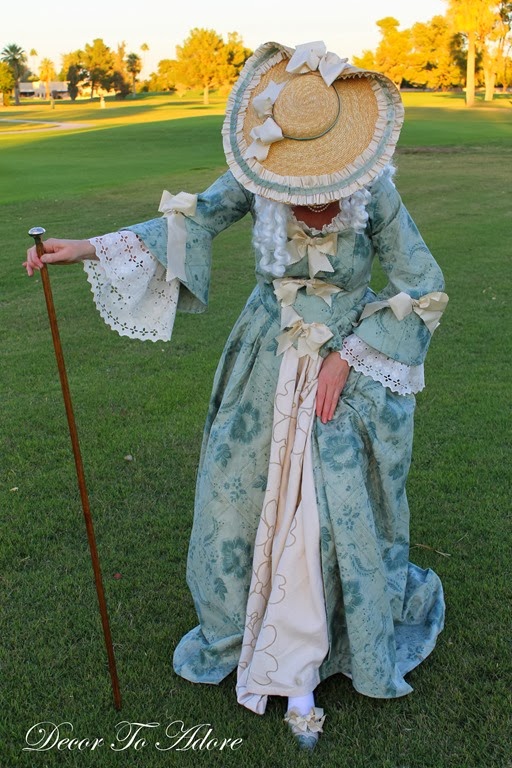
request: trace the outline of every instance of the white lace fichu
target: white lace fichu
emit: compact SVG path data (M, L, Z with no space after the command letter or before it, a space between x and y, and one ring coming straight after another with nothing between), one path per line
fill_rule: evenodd
M344 340L343 346L339 353L341 357L349 363L354 370L362 373L379 382L393 391L403 395L416 393L424 389L424 365L409 366L386 356L368 345L354 333Z
M98 311L107 324L121 335L142 340L167 341L171 338L177 306L179 287L179 279L166 282L166 269L152 255L135 233L128 231L119 231L89 240L95 247L98 261L87 260L83 263Z

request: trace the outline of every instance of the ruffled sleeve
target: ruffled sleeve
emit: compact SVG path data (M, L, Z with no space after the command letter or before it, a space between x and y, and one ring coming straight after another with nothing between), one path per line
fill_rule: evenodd
M241 218L250 210L253 196L238 183L231 172L227 172L213 183L207 190L196 197L194 213L169 212L162 217L129 227L141 240L158 261L173 274L179 274L180 289L178 300L178 310L195 313L204 311L207 305L210 277L212 241L216 235ZM177 216L184 231L184 257L178 251L178 244L173 243L172 232L176 222L168 219L173 216Z
M166 341L171 338L179 295L179 283L176 279L167 283L165 269L152 255L143 243L133 232L121 231L90 239L96 250L97 261L84 260L84 266L97 308L104 321L121 335L143 340Z
M355 328L354 333L368 345L388 357L408 365L417 366L423 363L437 321L429 323L430 310L422 311L420 305L440 306L448 300L442 292L444 287L442 272L431 254L404 205L389 175L383 175L372 187L372 197L369 207L369 226L373 247L388 278L387 286L376 296L375 302L383 302L363 312L363 318Z
M212 241L214 236L242 217L250 210L252 198L228 171L204 192L196 196L184 193L174 196L164 192L160 209L165 211L164 216L129 227L118 232L90 239L95 248L98 261L85 261L84 266L93 292L96 305L106 323L120 334L140 339L170 340L177 309L195 313L204 311L207 307L210 276Z
M348 362L351 367L378 382L392 391L402 395L415 394L423 390L425 385L423 365L410 366L388 357L369 346L353 333L344 339L342 347L339 351L341 358Z

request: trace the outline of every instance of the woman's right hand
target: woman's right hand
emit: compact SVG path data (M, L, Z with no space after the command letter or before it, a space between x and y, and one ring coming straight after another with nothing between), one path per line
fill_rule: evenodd
M44 264L67 264L80 262L86 259L97 259L95 248L88 240L71 240L50 238L50 239L43 241L44 250L44 254L40 260L35 245L28 249L27 254L27 261L22 264L26 269L29 276L33 275L35 270L40 270Z

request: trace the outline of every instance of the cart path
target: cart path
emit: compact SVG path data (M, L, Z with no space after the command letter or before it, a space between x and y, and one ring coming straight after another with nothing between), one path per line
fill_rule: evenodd
M40 132L41 131L64 130L71 130L90 127L91 123L79 122L59 122L47 120L39 120L0 118L0 123L29 124L33 124L34 128L22 129L16 129L4 131L0 131L0 135Z

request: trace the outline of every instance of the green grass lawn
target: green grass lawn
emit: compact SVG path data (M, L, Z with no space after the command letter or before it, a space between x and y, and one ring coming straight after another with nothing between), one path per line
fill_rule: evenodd
M262 719L236 704L233 675L217 687L192 685L173 674L172 651L182 634L197 624L184 578L201 432L216 363L228 333L254 282L249 221L243 221L216 239L210 306L206 315L179 315L171 344L133 341L113 334L98 317L81 267L52 268L51 277L86 471L123 696L122 713L114 711L81 509L40 278L27 279L21 266L31 225L45 226L49 236L86 237L156 216L162 189L198 191L225 169L220 137L222 102L205 107L164 96L107 106L61 104L53 110L32 105L0 111L0 132L8 130L1 118L88 123L75 130L0 134L0 201L3 209L0 242L0 326L2 334L0 473L2 620L1 660L3 701L0 710L0 768L71 766L159 768L169 764L229 767L326 765L347 768L511 768L510 527L510 323L509 292L512 218L512 111L507 99L466 112L460 99L437 94L405 94L406 122L396 157L397 183L408 207L444 271L451 302L431 347L426 369L427 389L418 396L414 457L408 487L412 515L411 560L440 574L448 601L446 626L431 657L407 677L415 692L395 701L372 700L357 694L342 675L331 678L318 689L318 702L328 713L324 734L314 755L299 755L282 722L283 703L275 699ZM244 739L238 751L157 751L155 741L165 744L165 726L176 719L191 726L211 722L215 737ZM105 746L96 750L23 752L27 730L41 721L72 722L77 738L104 738ZM112 751L117 724L121 721L160 724L140 750Z

